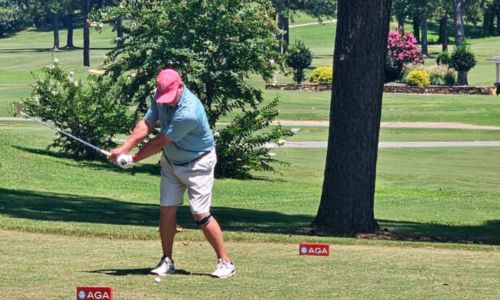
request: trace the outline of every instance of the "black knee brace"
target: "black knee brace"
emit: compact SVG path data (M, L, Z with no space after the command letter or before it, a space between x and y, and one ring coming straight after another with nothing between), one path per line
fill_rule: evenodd
M197 225L200 226L206 225L210 223L211 219L211 214L209 214L200 219L196 221Z

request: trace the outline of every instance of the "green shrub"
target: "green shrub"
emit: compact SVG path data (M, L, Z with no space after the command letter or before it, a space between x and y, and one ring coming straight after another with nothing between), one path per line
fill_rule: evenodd
M424 70L429 73L430 80L430 84L435 85L453 85L456 81L455 77L455 73L453 69L449 69L447 65L433 65L427 66L429 65L415 64L409 64L405 66L404 75L405 79L412 71L417 70Z
M288 66L294 69L294 74L293 78L296 83L300 84L304 79L304 69L310 66L312 62L312 53L301 41L297 41L288 51L286 57L286 62Z
M406 83L411 86L417 86L424 87L430 85L431 81L430 79L430 75L428 71L421 69L417 69L412 71L407 75L406 79Z
M467 72L475 66L477 62L474 55L470 49L469 45L464 41L461 45L456 47L451 55L450 60L450 67L460 72L461 71Z
M436 59L437 66L438 65L449 65L450 63L450 56L448 52L446 51L444 51L440 53Z
M37 78L32 88L31 96L23 100L23 110L29 115L45 120L50 120L59 128L104 149L109 149L116 146L113 138L116 134L125 133L130 129L123 125L131 124L131 119L128 115L128 107L121 103L121 91L113 87L109 79L98 77L94 75L88 76L85 84L74 79L72 72L66 73L55 60L54 64L43 68L41 76ZM59 132L59 135L49 147L59 148L63 153L71 155L77 159L87 159L104 158L99 153Z
M278 115L278 106L279 102L276 97L271 103L257 110L249 111L244 114L237 115L222 131L213 133L216 138L218 160L225 163L217 163L215 172L218 177L245 178L250 176L250 171L252 170L277 172L272 165L275 164L288 165L288 163L276 160L269 155L269 147L265 146L271 142L280 145L284 139L293 135L292 131L280 125L276 126L271 130L265 130Z
M310 83L311 82L325 84L332 83L333 79L333 67L318 67L314 69L309 78Z
M403 62L395 59L388 53L387 53L385 62L384 77L384 82L390 82L400 80L403 76L404 65Z

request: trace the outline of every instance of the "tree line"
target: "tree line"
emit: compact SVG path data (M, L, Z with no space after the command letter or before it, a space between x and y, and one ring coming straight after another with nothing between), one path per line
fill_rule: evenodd
M421 45L422 55L428 55L428 39L427 39L429 23L432 22L438 25L439 38L436 42L442 44L442 51L447 51L450 35L454 37L454 42L456 46L460 45L465 37L465 24L468 23L480 28L473 33L469 33L466 35L487 36L491 36L500 35L500 0L392 0L392 13L397 23L397 30L403 34L406 30L405 26L406 22L411 23L411 30L414 36ZM450 33L450 23L452 28Z

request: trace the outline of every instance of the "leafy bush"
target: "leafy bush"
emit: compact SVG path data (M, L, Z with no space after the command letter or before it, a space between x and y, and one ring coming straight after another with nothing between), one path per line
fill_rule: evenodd
M304 69L310 66L312 62L312 53L301 41L297 41L287 52L286 62L288 66L294 69L294 74L293 78L296 83L300 84L304 79Z
M235 117L231 123L221 131L215 133L217 145L218 160L226 162L216 164L216 174L222 174L226 177L239 178L248 177L250 170L274 171L273 163L277 163L287 165L286 163L275 160L268 156L269 148L265 146L271 142L280 145L281 139L294 135L291 131L280 126L271 131L264 131L278 115L278 100L276 99L268 105L259 110L255 110L246 114ZM257 134L253 133L261 132Z
M318 67L314 69L309 78L310 82L325 84L332 83L333 77L333 67Z
M455 82L455 72L446 65L433 65L429 66L420 64L409 64L405 66L404 77L406 78L409 74L411 72L415 70L424 70L429 73L431 85L453 85Z
M424 87L430 85L431 81L430 80L430 73L425 70L421 69L417 69L410 72L405 79L406 83L411 86L417 86Z
M127 115L127 107L120 104L120 91L114 88L109 79L101 78L91 75L87 79L85 85L73 78L72 72L66 73L59 65L56 60L54 64L43 68L41 77L37 78L32 88L31 96L23 100L23 110L29 115L38 117L44 120L50 120L59 128L104 149L109 149L116 146L113 138L116 134L126 132L128 128L123 124L129 124L131 120ZM66 154L72 155L78 159L87 159L104 158L99 153L59 132L59 135L49 147L59 148Z
M470 49L469 45L464 41L462 44L454 48L450 58L450 67L458 71L462 71L467 72L475 66L477 62L474 55Z
M411 33L407 33L401 37L400 32L389 32L387 47L388 47L388 57L386 58L385 77L385 81L394 81L402 78L404 65L410 63L423 63L423 61L416 40Z
M449 65L450 63L450 56L448 52L446 51L444 51L440 53L436 59L436 63L439 65Z
M384 82L389 82L396 81L402 78L403 75L404 65L403 63L392 58L390 54L388 53L387 53L386 57L384 73L385 77L384 78Z

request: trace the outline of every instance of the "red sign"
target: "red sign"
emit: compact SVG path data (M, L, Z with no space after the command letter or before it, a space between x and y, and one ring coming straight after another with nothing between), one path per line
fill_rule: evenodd
M112 300L113 298L112 288L110 287L77 287L77 300Z
M329 256L330 252L330 246L329 244L317 243L300 243L299 246L299 255L323 256Z

